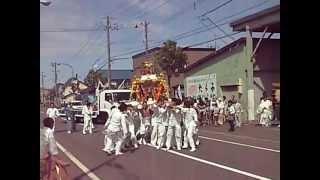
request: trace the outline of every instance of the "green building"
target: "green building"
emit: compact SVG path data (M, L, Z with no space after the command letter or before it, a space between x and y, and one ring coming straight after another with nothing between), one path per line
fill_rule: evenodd
M185 92L185 96L210 96L214 93L217 97L226 96L228 100L233 95L241 102L244 112L241 119L250 121L256 119L256 109L264 92L271 96L274 89L273 84L280 84L280 39L271 39L272 33L280 33L280 7L276 6L241 19L231 23L233 30L240 31L246 31L246 37L241 38L231 43L191 65L186 69L184 82ZM264 32L261 38L252 38L252 32ZM268 37L265 37L266 33L269 33Z

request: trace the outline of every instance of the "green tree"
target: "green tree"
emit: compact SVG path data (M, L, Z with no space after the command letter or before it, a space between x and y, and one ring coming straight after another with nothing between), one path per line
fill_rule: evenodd
M160 49L154 56L156 64L166 73L168 80L169 92L171 96L171 79L172 75L179 75L183 70L187 63L187 55L183 52L182 48L178 47L176 42L169 40L167 40Z
M99 74L95 71L92 69L91 69L88 74L84 80L84 83L88 85L89 88L93 88L97 87L98 82L99 78Z

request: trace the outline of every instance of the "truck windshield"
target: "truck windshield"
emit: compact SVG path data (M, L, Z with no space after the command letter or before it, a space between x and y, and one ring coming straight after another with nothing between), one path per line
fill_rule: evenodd
M130 92L116 92L114 93L113 94L115 103L116 102L129 100L130 96Z
M73 101L72 106L81 106L83 104L80 102L74 102Z

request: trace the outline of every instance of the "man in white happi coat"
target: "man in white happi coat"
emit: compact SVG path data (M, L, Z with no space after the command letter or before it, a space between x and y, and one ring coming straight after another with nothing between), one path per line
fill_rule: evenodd
M196 110L193 107L193 106L190 99L185 102L185 106L186 107L182 108L183 116L183 123L185 127L184 138L183 149L188 148L188 144L190 145L191 149L190 151L192 152L196 151L195 143L193 137L195 134L197 137L198 130L197 126L198 122L198 118ZM196 137L197 144L199 144L199 139Z
M177 106L181 104L182 103L177 103L178 100L176 100L169 108L167 112L168 114L168 126L166 144L166 150L169 150L171 147L171 143L174 133L176 145L177 146L177 150L181 150L182 143L181 140L181 125L182 117L181 106Z
M164 138L166 130L167 121L166 120L166 112L167 110L163 100L160 100L158 104L153 104L151 107L153 112L152 117L152 124L153 128L151 136L151 144L157 148L158 149L159 149L163 146L164 142Z
M127 125L130 135L129 141L131 141L134 146L134 148L138 148L138 144L135 132L135 125L134 121L138 119L137 107L139 103L135 101L131 103L131 106L133 107L128 108L126 112L127 117L126 120Z
M126 116L125 112L127 108L126 104L122 103L121 103L119 107L120 108L113 108L110 117L107 121L105 125L106 129L105 129L104 133L106 137L106 145L104 149L103 150L108 153L111 154L111 153L115 148L115 155L119 155L123 154L121 150L122 143L128 132L126 122Z
M92 123L91 125L93 110L91 105L92 104L88 102L86 105L86 106L83 107L82 112L84 124L83 125L83 134L85 135L88 130L91 135L92 133Z
M53 130L52 128L53 132L55 130L55 126L56 122L55 124L57 117L58 119L58 109L54 107L54 106L53 102L47 110L46 113L47 117L52 118L54 121Z

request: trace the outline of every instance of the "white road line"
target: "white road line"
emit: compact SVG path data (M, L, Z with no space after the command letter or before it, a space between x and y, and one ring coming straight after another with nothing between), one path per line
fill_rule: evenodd
M102 180L94 174L95 173L90 172L90 170L85 166L74 156L60 144L57 141L56 143L57 145L60 150L65 153L68 158L74 163L85 173L93 180Z
M218 139L206 137L204 136L199 136L199 137L204 139L216 141L226 143L237 145L247 147L258 149L268 151L280 153L280 150L276 150L267 148L261 147L250 145L240 143L228 141Z
M248 172L242 171L238 169L233 168L219 164L212 162L199 158L188 155L171 150L168 150L167 152L190 159L203 163L213 166L217 167L230 171L240 174L257 179L262 180L270 180L272 179L268 178L253 174ZM147 144L148 146L153 147L152 145Z
M269 139L255 138L248 136L232 135L225 133L221 132L217 132L204 130L200 130L200 132L202 132L212 134L219 134L224 135L229 137L233 137L245 139L250 139L259 141L263 141L275 143L280 143L280 141L270 140Z

